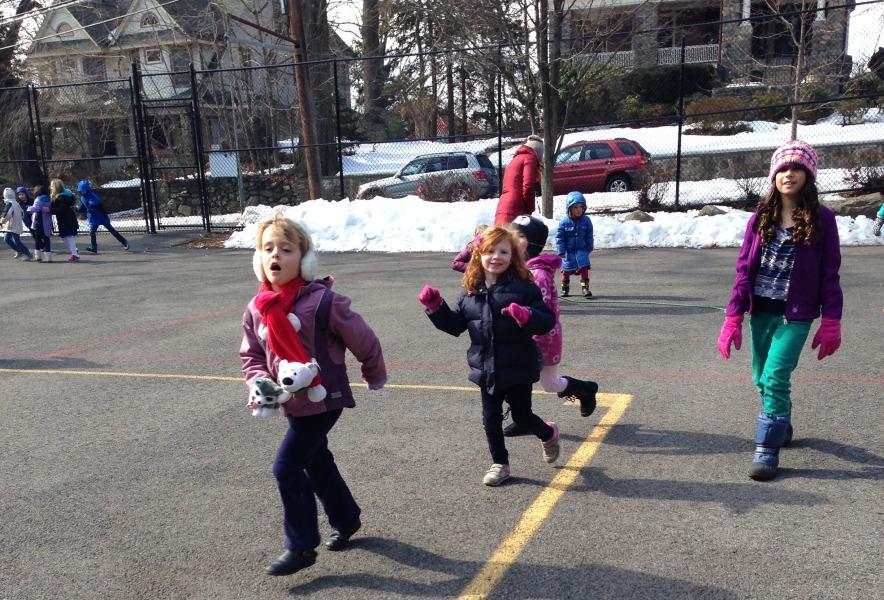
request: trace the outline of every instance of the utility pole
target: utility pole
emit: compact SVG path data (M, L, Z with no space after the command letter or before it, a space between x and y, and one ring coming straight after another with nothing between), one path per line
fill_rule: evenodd
M295 80L298 98L300 122L300 139L306 164L308 188L308 195L310 199L317 199L323 196L320 160L316 140L313 97L308 72L304 25L302 17L302 0L287 0L289 23L289 33L293 42L293 54L295 65Z

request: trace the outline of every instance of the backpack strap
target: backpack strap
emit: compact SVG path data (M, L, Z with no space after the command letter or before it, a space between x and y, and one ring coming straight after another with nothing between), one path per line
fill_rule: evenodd
M317 331L321 331L324 332L328 330L331 306L333 295L332 291L327 287L323 292L322 296L316 310L315 321Z

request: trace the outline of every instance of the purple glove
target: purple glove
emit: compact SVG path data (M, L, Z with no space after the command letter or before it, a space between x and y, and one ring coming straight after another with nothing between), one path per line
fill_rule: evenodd
M418 299L422 305L423 305L431 312L435 312L442 305L442 296L438 289L435 288L428 285L425 285L419 294Z
M841 334L840 319L824 318L821 319L821 324L812 341L812 349L816 349L819 345L818 361L828 356L834 354L841 345Z
M382 380L370 382L366 380L366 383L369 390L379 390L383 388L386 383L386 377Z
M516 303L512 303L501 310L501 314L508 316L514 319L520 327L525 325L528 321L531 315L531 310Z
M730 359L730 348L732 343L736 350L740 350L742 341L742 327L743 315L736 316L726 316L720 334L717 344L719 352L724 359Z

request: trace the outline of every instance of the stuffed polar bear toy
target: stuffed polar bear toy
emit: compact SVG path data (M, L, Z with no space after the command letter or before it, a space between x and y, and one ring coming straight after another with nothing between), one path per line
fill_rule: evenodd
M252 415L256 417L265 417L273 415L286 402L291 398L291 394L283 389L270 379L262 378L257 378L252 382L249 404L253 402L259 406L252 410Z
M314 359L306 363L291 361L281 360L278 369L278 381L283 390L292 395L307 388L308 399L312 402L322 402L326 396L326 388L317 382L313 383L318 377L320 368L315 359ZM293 313L289 313L287 317L296 333L300 331L301 325L299 318ZM266 326L262 323L258 326L257 334L262 341L266 341L268 332Z
M278 367L278 381L283 390L291 394L299 392L306 389L308 399L312 402L317 403L324 400L327 392L318 380L320 368L317 361L313 359L306 363L285 360L281 360Z

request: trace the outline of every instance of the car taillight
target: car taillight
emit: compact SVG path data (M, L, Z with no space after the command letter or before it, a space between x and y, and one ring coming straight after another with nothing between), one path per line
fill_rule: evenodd
M489 180L488 176L485 172L481 170L476 170L478 171L473 171L473 175L476 180Z

